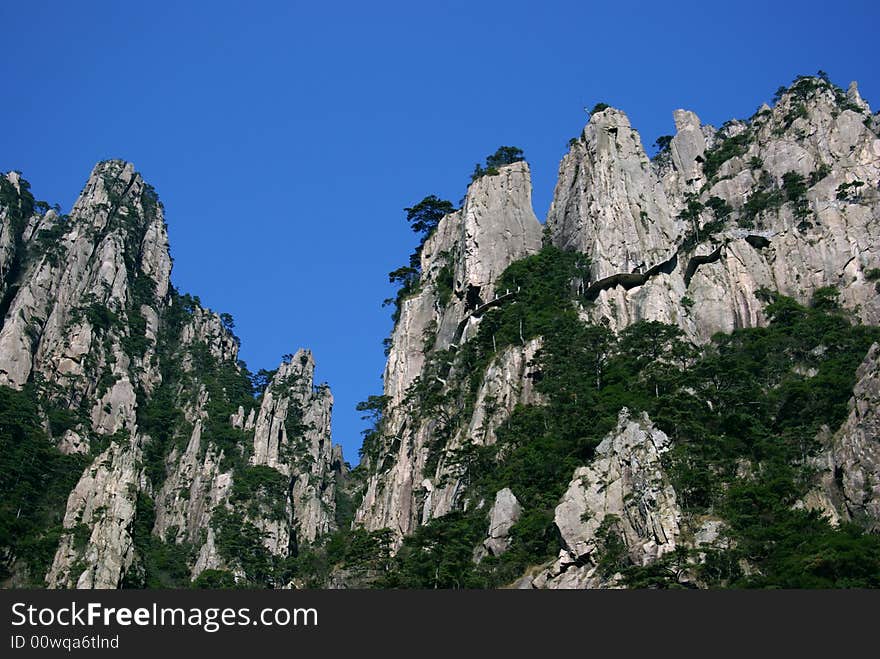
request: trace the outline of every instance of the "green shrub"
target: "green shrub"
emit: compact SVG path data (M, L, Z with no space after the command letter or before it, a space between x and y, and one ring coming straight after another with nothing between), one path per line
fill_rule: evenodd
M712 149L706 151L703 157L703 171L708 180L714 179L722 165L730 159L744 155L747 152L751 137L749 130L739 134L723 139L720 144Z

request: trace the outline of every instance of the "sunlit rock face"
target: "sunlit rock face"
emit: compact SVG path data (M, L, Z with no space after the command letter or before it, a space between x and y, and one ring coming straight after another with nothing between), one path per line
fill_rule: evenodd
M145 531L159 543L179 545L194 578L206 568L226 568L244 579L249 577L222 541L229 536L218 531L217 513L225 510L258 530L269 553L284 559L300 543L309 543L335 528L335 480L344 471L341 451L330 440L331 395L328 387L314 383L314 359L309 351L300 351L282 364L264 390L255 399L238 358L238 341L221 316L201 307L197 299L178 294L170 285L171 261L163 209L156 194L129 162L108 161L97 164L68 217L34 203L25 181L15 172L3 176L0 204L0 277L3 318L0 327L0 384L17 389L34 387L44 413L65 420L60 431L50 422L45 426L61 453L85 457L87 465L69 495L60 521L63 534L44 580L49 587L110 588L145 585ZM235 408L232 390L238 387L241 403ZM164 413L168 425L154 420Z
M591 257L593 281L592 307L584 314L618 329L638 320L656 320L680 325L694 339L705 341L715 332L764 324L759 290L777 291L806 302L819 287L837 286L844 302L863 322L876 323L880 318L877 289L867 274L880 263L878 184L880 177L880 144L869 108L853 86L847 96L819 79L808 79L785 94L772 110L764 105L748 123L733 121L718 131L702 124L694 113L678 109L674 114L676 129L668 148L650 162L623 112L610 108L597 112L561 162L557 186L547 221L554 245L583 252Z
M446 471L442 460L437 461L438 450L451 449L479 434L482 441L494 441L493 428L504 417L495 411L487 413L485 404L479 402L466 425L451 430L447 418L427 418L414 422L407 399L408 390L422 375L429 356L466 342L480 321L480 309L508 291L494 290L497 279L510 264L541 249L542 229L532 209L530 172L526 162L518 162L499 168L498 174L479 177L470 185L462 208L444 217L421 251L421 281L418 292L404 301L393 333L384 378L384 394L387 398L385 433L388 439L377 462L372 465L355 523L369 529L392 528L401 535L411 532L417 524L443 514L460 503L461 483ZM522 380L537 344L530 343L501 357L484 386L492 389L510 407L533 396L532 387ZM439 448L435 442L441 424L452 434Z

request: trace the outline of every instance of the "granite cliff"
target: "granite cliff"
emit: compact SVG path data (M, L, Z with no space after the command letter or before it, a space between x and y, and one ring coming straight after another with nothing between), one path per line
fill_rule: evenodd
M34 199L21 175L13 171L0 179L0 428L18 477L5 486L4 584L91 588L199 585L573 588L880 585L880 456L877 418L880 288L880 122L852 83L845 92L822 75L799 77L746 120L731 120L716 130L685 109L673 112L676 134L660 138L652 158L623 111L599 104L562 159L553 199L543 226L532 209L530 168L516 148L504 147L475 172L459 209L446 202L412 258L396 306L381 394L364 403L376 420L365 436L360 465L350 472L331 436L332 394L314 381L315 360L307 349L286 356L275 371L252 374L241 361L229 318L174 289L162 204L130 164L111 160L97 165L69 216Z
M79 476L59 511L49 511L35 535L55 547L49 565L30 564L10 546L7 555L11 584L45 581L49 587L113 588L125 585L163 585L162 574L173 570L195 579L205 570L228 571L246 579L248 566L242 564L241 537L259 537L255 550L260 560L288 557L298 542L308 542L335 526L335 484L343 469L340 451L330 441L331 394L325 385L315 386L313 355L305 350L288 357L258 390L238 357L238 342L224 317L201 307L197 299L179 293L170 285L171 261L162 204L129 162L109 161L97 164L68 217L35 201L20 176L13 172L3 177L3 321L0 337L0 382L30 398L49 441L61 455L76 456Z

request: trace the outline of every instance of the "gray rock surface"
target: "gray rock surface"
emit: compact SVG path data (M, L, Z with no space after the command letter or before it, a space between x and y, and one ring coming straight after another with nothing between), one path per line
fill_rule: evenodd
M335 512L336 478L342 470L339 448L332 445L330 428L333 399L327 385L316 387L314 383L315 363L311 351L299 350L288 363L282 363L264 395L255 425L252 464L268 466L291 478L292 526L299 542L313 542L317 537L336 529ZM289 427L295 434L289 435Z
M496 493L495 501L489 515L490 522L486 540L483 541L483 546L492 556L497 556L505 552L510 545L509 532L513 525L519 520L522 510L518 500L509 488L504 488Z
M857 380L849 405L850 413L842 427L826 441L827 447L817 459L817 465L824 470L821 475L821 486L806 499L806 506L821 510L829 516L834 523L840 520L852 520L873 531L880 531L880 345L874 344L857 372Z
M532 387L524 385L525 366L538 346L532 342L506 354L482 388L482 398L467 425L451 429L449 419L457 413L452 402L442 413L414 424L409 396L414 383L427 376L424 371L432 353L457 347L475 332L482 317L475 310L506 292L495 290L495 281L509 264L541 249L541 227L531 208L531 185L528 164L520 162L499 168L499 175L481 177L470 185L462 208L442 218L435 233L426 241L421 254L422 281L417 293L403 302L392 340L383 380L387 402L384 426L386 445L381 453L392 465L387 469L372 468L367 481L363 500L356 514L355 523L369 530L391 528L401 535L411 532L420 521L444 514L458 505L462 487L460 479L444 472L442 464L429 472L428 467L437 433L451 431L451 437L444 443L449 450L470 441L494 441L494 429L503 417L490 413L488 403L499 396L512 410L513 400L521 402L532 395ZM445 300L441 294L443 281L451 290ZM496 384L505 378L514 388Z
M109 160L96 165L68 218L51 211L29 211L27 184L17 173L4 174L0 220L0 291L8 303L0 325L0 385L18 388L33 382L46 409L67 409L74 421L53 439L61 453L89 455L91 462L68 497L63 520L64 533L46 578L49 587L112 588L144 578L143 558L131 532L137 518L155 506L153 533L159 540L192 548L193 577L208 567L231 570L244 578L240 565L228 563L215 528L217 512L228 509L262 532L264 545L273 555L287 556L295 544L311 542L335 527L335 480L344 470L341 453L330 441L331 394L325 386L314 386L312 354L301 350L290 364L284 364L262 398L258 416L242 407L228 419L211 418L222 390L205 385L213 377L239 372L237 340L220 315L201 307L196 299L178 295L170 286L171 261L162 204L130 163ZM281 516L257 502L234 500L233 489L252 446L254 457L250 465L276 469L284 483L277 492L257 491L268 500L284 502ZM158 456L152 454L160 439L139 431L138 422L168 373L172 379L162 406L178 406L183 418L179 425L159 430L170 435ZM238 432L242 441L222 448L215 436L218 423ZM296 423L284 425L296 409Z
M65 531L46 579L49 588L83 588L110 589L120 587L124 575L135 559L132 535L132 526L135 516L137 494L141 486L142 478L139 442L136 438L126 444L115 443L98 456L86 470L69 497L63 523Z
M600 443L591 464L577 469L567 491L555 511L555 522L565 546L558 560L531 583L534 588L571 588L604 587L613 584L613 576L601 574L597 569L605 544L604 533L615 533L623 543L630 561L636 565L646 565L675 549L680 531L681 512L676 500L676 495L663 469L661 455L669 449L670 440L664 433L654 427L647 415L635 420L624 407L620 414L617 428Z
M560 165L557 185L547 219L554 243L562 249L582 251L591 257L591 278L598 280L617 274L644 271L667 260L674 254L680 230L673 218L673 210L644 150L637 132L632 129L626 114L612 107L593 114L580 139L574 143Z
M844 301L866 323L880 322L880 297L866 273L880 264L880 247L876 238L880 229L880 138L864 123L871 110L852 88L846 98L862 111L841 108L838 94L821 82L817 91L804 102L805 116L798 115L801 100L790 92L772 109L764 107L748 123L732 122L716 134L692 113L678 109L674 114L677 131L667 152L648 162L639 140L623 113L610 108L596 114L560 165L560 176L547 221L554 244L591 255L594 282L606 279L609 285L595 292L594 303L584 315L619 329L640 319L677 323L693 338L705 342L714 332L765 324L761 302L755 293L764 288L807 302L817 288L837 285ZM803 176L808 187L802 212L790 200L748 218L744 204L757 193L785 189L784 176L793 173ZM710 181L703 167L710 150L734 134L746 137L743 153L724 161ZM719 220L706 204L715 196L733 210L721 219L723 226L710 232L710 224ZM839 185L862 181L859 193L838 196ZM636 284L621 277L635 273L649 273L647 280ZM703 205L694 219L685 212L692 200ZM765 238L763 246L751 239L753 235ZM693 258L713 255L703 263Z

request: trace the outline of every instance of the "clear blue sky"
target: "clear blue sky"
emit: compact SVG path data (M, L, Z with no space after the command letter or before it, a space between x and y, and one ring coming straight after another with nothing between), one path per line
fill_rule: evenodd
M602 101L624 109L648 146L661 134L673 133L672 110L684 106L715 126L732 117L746 117L797 74L824 69L842 87L857 78L865 99L880 107L877 48L880 2L730 3L506 2L49 2L2 2L0 20L3 37L0 170L21 169L37 197L69 209L95 161L115 157L132 161L158 191L165 205L174 261L173 282L214 309L234 314L243 354L252 370L276 367L281 355L306 345L315 351L319 377L329 382L335 395L334 437L355 464L362 425L354 404L381 389L382 340L390 331L387 272L405 263L415 241L400 210L430 193L458 202L475 163L501 144L522 147L533 169L535 211L542 219L550 203L557 167L569 138L578 134L587 118L583 108Z

